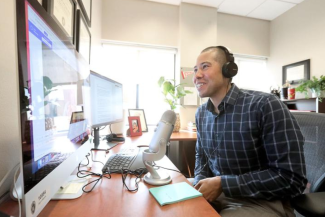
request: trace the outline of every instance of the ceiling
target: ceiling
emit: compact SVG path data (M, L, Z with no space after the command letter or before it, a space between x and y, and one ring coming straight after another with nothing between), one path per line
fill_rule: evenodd
M289 10L296 5L304 1L305 0L146 0L151 1L168 4L176 5L180 5L181 2L194 4L218 8L218 12L236 15L241 16L266 20L272 20Z

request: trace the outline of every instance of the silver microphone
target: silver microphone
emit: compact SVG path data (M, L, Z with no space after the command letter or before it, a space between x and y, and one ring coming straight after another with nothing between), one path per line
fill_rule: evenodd
M153 153L157 153L159 150L160 145L161 143L165 143L167 144L170 138L173 131L176 120L176 116L175 112L171 110L167 110L162 116L160 121L159 122L155 133L149 145L149 152Z

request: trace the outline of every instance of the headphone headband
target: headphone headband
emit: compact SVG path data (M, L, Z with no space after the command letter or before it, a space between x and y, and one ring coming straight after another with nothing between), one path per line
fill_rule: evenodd
M227 78L231 78L235 76L236 75L238 71L238 67L236 63L234 62L234 58L233 54L229 51L229 49L223 46L217 46L214 48L218 48L224 51L225 53L226 58L227 62L222 66L222 70L223 76Z
M227 62L235 61L234 60L234 59L233 55L228 48L227 48L223 46L216 46L216 48L218 48L224 51L226 56Z

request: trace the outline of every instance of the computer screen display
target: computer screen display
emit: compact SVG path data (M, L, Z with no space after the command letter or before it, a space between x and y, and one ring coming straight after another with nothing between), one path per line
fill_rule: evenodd
M99 127L105 125L111 124L123 121L123 88L122 84L115 81L92 71L91 70L90 76L91 98L91 124L93 128Z
M51 17L36 0L17 0L17 39L18 47L20 108L22 151L22 169L24 193L23 197L26 216L36 216L56 192L83 159L90 149L90 144L87 140L90 130L89 119L84 115L78 99L83 99L83 104L90 104L85 96L89 95L89 64L76 51L69 39Z

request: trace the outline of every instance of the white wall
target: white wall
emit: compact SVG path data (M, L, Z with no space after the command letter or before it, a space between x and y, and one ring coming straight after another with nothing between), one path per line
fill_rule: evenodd
M207 7L192 4L182 3L180 7L180 22L179 29L180 33L179 42L180 51L181 67L195 67L197 57L202 50L206 47L216 45L217 41L217 8Z
M278 84L282 86L282 66L301 61L307 59L311 59L311 77L314 76L318 77L321 75L325 75L325 66L324 62L325 52L325 15L324 11L325 5L325 0L306 0L282 15L271 22L270 53L270 57L267 66L274 76ZM299 97L304 97L303 95L299 95Z
M105 39L120 41L134 42L159 45L177 46L178 42L178 7L173 5L162 4L154 2L139 0L103 0L103 11L102 34L102 38Z
M180 35L179 39L180 55L180 66L182 67L193 68L196 63L196 60L201 51L208 46L212 46L217 44L217 9L215 8L183 3L180 6L180 23L179 27ZM186 129L188 121L195 122L195 113L197 109L196 107L188 106L180 109L181 129ZM180 77L179 71L177 71L176 78Z
M218 45L223 45L229 47L231 51L237 54L242 54L260 56L269 56L269 48L270 26L270 21L268 21L257 19L227 14L222 13L218 13L218 20L217 24L218 30Z
M0 92L0 182L5 174L14 167L15 164L19 163L20 155L19 149L20 147L20 134L18 92L17 54L16 39L16 32L15 1L11 0L6 0L1 2L0 13L0 39L1 43L0 58L0 75L1 79Z

